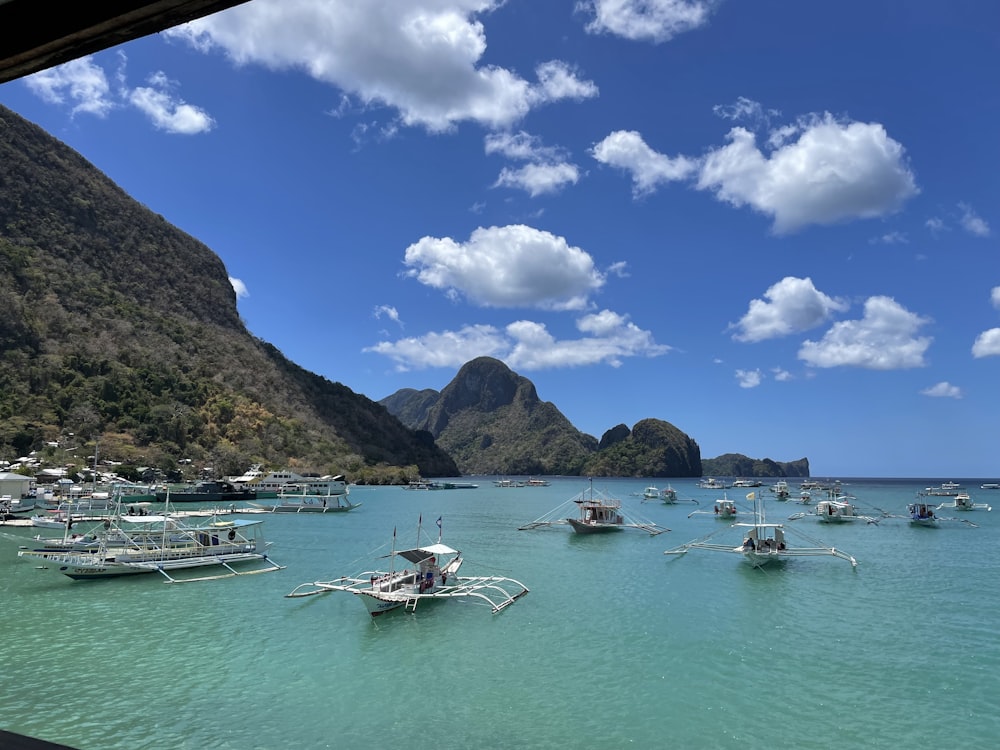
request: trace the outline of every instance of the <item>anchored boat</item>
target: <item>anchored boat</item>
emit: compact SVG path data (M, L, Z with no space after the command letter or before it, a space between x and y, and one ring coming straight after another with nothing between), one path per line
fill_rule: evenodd
M414 612L421 601L461 598L488 605L494 614L504 609L530 590L515 579L495 576L459 577L458 572L463 562L462 554L441 542L442 519L438 518L438 541L420 545L422 519L418 524L417 547L396 551L396 529L393 530L392 552L388 555L390 563L388 570L374 570L326 581L314 581L301 584L287 594L285 598L298 598L337 591L346 592L359 597L373 617L401 608ZM404 566L402 570L395 568L398 561Z
M750 522L736 522L726 528L663 553L667 555L681 555L692 549L702 549L739 555L751 566L757 568L794 557L817 556L831 556L849 561L853 567L857 565L855 558L840 550L828 546L794 529L786 528L781 523L766 523L763 502L757 493L750 492L747 497L754 502L754 520ZM716 536L729 530L741 531L742 541L737 544L710 541ZM787 531L809 542L809 546L795 546L789 543Z

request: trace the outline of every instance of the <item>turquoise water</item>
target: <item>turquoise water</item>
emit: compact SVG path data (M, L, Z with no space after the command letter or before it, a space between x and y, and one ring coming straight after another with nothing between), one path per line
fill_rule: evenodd
M477 489L414 493L397 488L351 488L362 507L347 514L266 516L265 529L282 572L171 586L155 575L85 583L37 570L15 552L34 530L0 527L0 630L4 635L0 727L88 750L131 748L249 749L390 747L435 748L689 747L693 748L994 747L1000 732L996 703L1000 690L1000 602L996 582L1000 553L1000 509L960 514L979 526L948 522L938 529L917 528L896 517L869 524L826 525L807 517L788 524L856 556L859 566L828 557L794 559L779 567L753 571L735 556L697 550L675 558L662 552L727 525L708 515L687 516L694 509L709 509L720 491L697 489L694 480L672 480L681 498L697 498L701 505L642 503L638 496L650 480L597 480L630 510L673 530L656 537L637 531L579 537L565 527L517 531L586 487L585 479L556 479L546 488L495 489L486 477ZM435 602L373 620L354 596L331 594L296 600L283 598L298 583L371 569L373 555L386 553L395 526L400 547L413 542L420 514L427 532L441 515L446 543L465 552L464 575L495 573L519 579L532 592L498 615L465 601ZM919 489L941 483L935 480L844 480L863 512L873 506L900 515ZM768 520L779 521L806 507L768 499ZM965 483L975 500L1000 506L1000 492L977 489L982 479ZM742 500L748 490L730 489L728 495Z

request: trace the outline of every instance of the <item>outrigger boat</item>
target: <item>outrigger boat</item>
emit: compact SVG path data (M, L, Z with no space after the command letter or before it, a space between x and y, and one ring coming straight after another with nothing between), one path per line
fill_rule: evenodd
M992 511L991 505L984 503L975 503L968 493L963 492L955 496L955 499L951 502L942 503L936 507L938 511L947 508L963 511L981 510Z
M594 492L592 478L589 489L581 492L534 521L518 528L524 530L557 525L570 525L575 532L581 534L601 533L631 528L644 530L653 536L670 530L650 521L627 514L621 507L621 501L602 491ZM562 517L575 503L578 507L578 515L574 517Z
M331 580L302 583L285 596L289 598L299 598L337 591L347 592L359 597L373 617L403 607L412 613L421 601L460 598L470 599L490 606L493 613L500 612L530 590L515 579L493 576L466 577L457 575L463 561L462 553L441 543L441 518L437 520L438 536L436 543L420 545L422 517L418 525L417 538L418 546L410 549L395 550L396 530L393 530L392 550L388 556L390 563L388 571L375 570ZM411 566L397 572L394 566L399 557Z
M789 516L789 520L795 520L809 516L815 516L818 521L825 523L841 523L857 521L863 521L867 523L877 524L880 519L875 517L859 514L856 506L845 500L826 499L819 502L812 513L801 512Z
M20 549L17 556L39 560L39 569L54 570L74 580L89 580L157 572L170 583L206 580L278 570L283 568L270 560L266 551L271 544L263 541L260 520L218 520L217 515L197 524L189 524L167 514L124 515L119 512L104 521L103 527L78 540L68 536L69 523L62 544L45 544L39 549ZM226 571L217 575L175 578L171 572L202 567L219 567ZM255 563L255 567L239 570L233 565Z
M723 498L717 499L714 503L712 511L704 510L699 510L693 511L687 516L690 517L696 514L706 514L713 515L718 519L730 520L735 518L738 513L735 501L731 500L724 494Z
M665 555L681 555L692 549L703 549L741 555L748 564L755 568L759 568L773 562L781 562L793 557L816 556L831 556L846 560L853 566L857 565L855 558L840 550L828 546L796 530L785 528L782 524L766 523L762 502L756 493L749 493L747 497L754 500L754 520L750 522L735 522L727 528L743 530L742 544L734 545L710 541L713 537L727 530L721 530L675 548L664 551ZM808 541L813 546L797 547L789 545L786 538L787 531Z

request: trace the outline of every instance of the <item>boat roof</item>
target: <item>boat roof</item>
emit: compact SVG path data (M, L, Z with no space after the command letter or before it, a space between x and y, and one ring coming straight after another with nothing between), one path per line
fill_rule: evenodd
M452 554L456 554L459 552L441 543L434 544L407 550L398 551L394 554L404 557L407 560L414 563L418 563L432 556Z

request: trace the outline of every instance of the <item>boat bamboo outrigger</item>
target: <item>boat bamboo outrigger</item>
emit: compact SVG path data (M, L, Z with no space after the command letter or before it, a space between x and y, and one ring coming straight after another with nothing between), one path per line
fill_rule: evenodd
M407 611L413 612L421 601L463 598L490 606L493 613L498 613L527 593L530 589L514 579L496 576L459 577L458 572L464 561L460 551L454 550L441 542L442 518L437 519L438 535L436 543L420 545L422 516L417 526L417 547L396 551L396 529L393 530L392 550L388 556L390 563L388 571L374 570L326 581L317 581L302 583L285 596L289 598L299 598L337 591L347 592L359 597L373 617L403 607ZM404 570L396 570L395 565L398 557L409 564Z
M982 510L991 511L992 509L990 505L986 503L978 503L974 502L968 493L962 492L955 496L953 501L941 503L937 506L937 510L948 509L954 509L960 511Z
M591 478L589 489L581 492L532 522L519 527L519 531L557 525L570 525L577 534L589 534L616 531L628 528L641 529L652 535L656 535L670 530L650 521L630 514L621 508L621 501L602 491L595 492ZM577 517L564 517L574 504L578 506Z
M169 583L207 580L279 570L283 568L269 559L267 552L270 543L263 540L260 520L219 520L217 515L196 523L187 523L169 514L169 506L160 514L126 515L119 501L115 514L109 517L96 530L77 540L69 535L70 521L66 525L63 539L41 544L40 548L18 550L18 556L38 560L40 569L53 570L75 580L90 580L148 573L161 573ZM173 577L177 570L219 566L226 572L215 575L192 577Z
M735 502L724 493L723 497L718 499L714 502L712 510L695 510L688 514L689 519L692 515L701 514L714 515L714 518L728 520L733 519L737 516L738 512Z
M848 561L854 568L857 564L855 558L840 550L828 546L796 530L785 528L782 524L766 523L762 500L757 493L751 492L746 497L754 503L754 520L750 522L737 522L724 529L675 548L664 551L665 555L681 555L692 549L703 549L740 555L753 567L758 568L773 562L786 560L793 557L818 556L832 556ZM742 530L742 543L735 545L710 541L713 537L732 529ZM809 542L811 546L796 547L788 543L786 531Z

